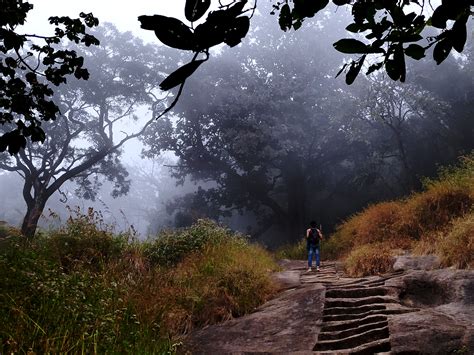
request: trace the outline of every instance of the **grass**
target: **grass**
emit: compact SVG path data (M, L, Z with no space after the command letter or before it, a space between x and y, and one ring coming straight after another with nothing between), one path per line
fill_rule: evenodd
M277 267L272 257L263 249L249 243L244 236L238 235L210 221L199 221L196 225L181 231L168 231L154 240L143 243L136 241L131 234L115 235L112 228L103 224L100 214L90 210L84 215L78 214L69 220L65 227L48 233L30 243L17 236L4 238L0 256L0 353L174 353L182 336L194 328L244 314L251 311L272 296L276 292L268 274Z
M355 277L359 277L385 273L392 270L392 267L394 260L392 248L386 243L379 243L366 244L356 247L350 252L345 261L345 269L348 274Z

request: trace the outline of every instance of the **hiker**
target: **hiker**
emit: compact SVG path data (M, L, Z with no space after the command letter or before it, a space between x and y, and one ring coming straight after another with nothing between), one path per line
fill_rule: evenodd
M317 225L315 221L311 221L310 226L306 232L307 247L308 253L308 272L312 271L312 262L313 254L315 255L316 263L316 270L319 271L320 261L320 242L323 238L321 231L316 227Z

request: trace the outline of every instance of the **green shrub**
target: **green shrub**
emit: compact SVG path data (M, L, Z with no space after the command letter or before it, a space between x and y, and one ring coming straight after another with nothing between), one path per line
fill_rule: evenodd
M51 231L47 237L43 240L42 245L47 248L51 255L57 259L63 268L69 268L80 264L88 266L95 269L103 267L109 261L118 258L126 247L127 243L127 238L123 236L118 237L113 234L113 227L104 223L101 214L89 208L87 214L83 214L78 210L73 211L74 215L69 218L65 226L55 231Z
M294 244L289 244L282 247L278 249L275 253L275 257L278 259L282 259L299 260L307 258L307 254L306 239L302 238L298 243Z
M182 260L188 254L201 251L207 244L213 244L225 241L233 236L231 231L223 227L219 226L214 222L210 220L201 219L195 224L188 228L180 230L170 230L162 232L156 239L146 244L144 252L146 256L153 265L165 266L169 267L175 265Z

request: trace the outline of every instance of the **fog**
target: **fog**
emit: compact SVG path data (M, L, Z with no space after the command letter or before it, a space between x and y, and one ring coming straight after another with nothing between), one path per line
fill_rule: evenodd
M347 10L330 8L304 24L299 31L282 32L269 4L262 2L251 23L250 32L238 47L221 47L188 79L183 93L174 109L158 120L152 119L157 111L164 110L174 98L158 90L158 83L181 63L191 60L189 54L162 46L151 31L140 30L137 15L157 13L180 17L185 1L137 2L123 9L108 1L31 1L36 6L24 31L43 33L47 31L46 18L54 14L76 16L80 11L93 12L101 21L97 34L101 38L103 51L88 49L85 65L91 72L91 79L80 83L71 78L67 89L57 89L58 100L64 100L62 113L81 111L75 120L85 120L87 128L68 144L73 148L63 166L79 162L104 141L115 144L144 128L143 132L120 145L114 153L66 183L48 199L39 223L42 228L56 227L67 219L71 209L92 207L103 214L105 222L115 224L117 232L132 228L143 239L164 229L189 225L199 218L212 218L250 235L255 240L272 247L300 239L308 222L314 218L327 233L347 217L378 201L394 199L422 188L423 178L436 176L439 166L450 164L474 148L474 50L471 32L463 55L451 55L439 67L431 60L407 61L407 83L394 82L381 73L359 76L353 85L347 86L342 77L334 78L340 68L351 57L335 51L332 44L345 36L345 27L352 20ZM22 194L24 183L23 172L0 171L0 220L20 226L27 211ZM32 164L48 164L41 159L66 137L59 119L55 124L44 124L52 139L41 146L30 144L26 154ZM107 68L117 68L116 82L111 83ZM3 152L0 163L14 164L14 159ZM105 114L98 97L102 95L109 105ZM104 115L108 117L101 126L97 123ZM58 179L62 171L51 178Z

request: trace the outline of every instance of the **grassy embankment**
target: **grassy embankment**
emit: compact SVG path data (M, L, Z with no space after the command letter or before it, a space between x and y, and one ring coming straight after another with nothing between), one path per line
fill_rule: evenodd
M353 276L361 276L386 272L391 269L394 256L408 250L418 255L433 254L439 256L443 267L472 268L474 264L474 154L461 158L457 166L440 170L439 178L425 181L423 191L396 201L378 203L351 217L339 226L330 239L322 244L322 254L324 258L344 260L346 271ZM305 258L305 244L303 240L297 245L286 247L279 251L278 255L291 258Z
M193 328L220 321L249 312L273 295L274 288L268 272L277 268L271 256L258 246L249 244L243 236L237 235L209 221L201 221L189 229L163 233L157 240L143 243L132 240L129 235L115 235L109 226L103 225L100 216L91 210L87 215L79 215L71 219L64 228L47 233L27 244L15 229L0 226L0 353L162 353L173 353L179 342L180 336Z

